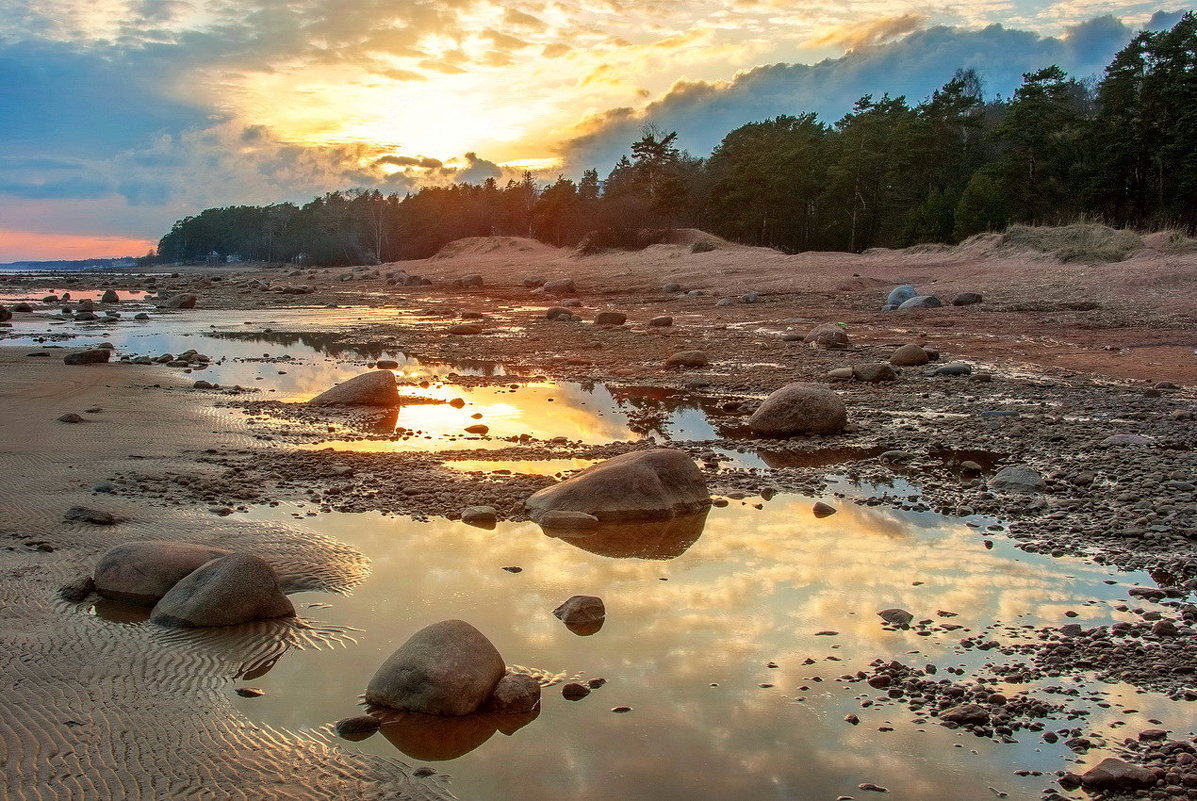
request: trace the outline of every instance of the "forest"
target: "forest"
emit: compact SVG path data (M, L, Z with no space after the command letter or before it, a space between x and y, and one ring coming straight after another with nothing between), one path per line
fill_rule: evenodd
M529 172L517 181L427 187L402 197L364 189L330 192L301 206L292 203L212 208L178 221L158 244L158 259L167 262L201 261L213 255L259 261L292 261L328 265L374 263L428 257L452 239L495 234L529 236L556 246L633 247L644 242L641 230L696 226L737 242L796 252L806 250L860 251L872 247L955 242L1014 223L1056 224L1091 218L1116 227L1197 229L1197 15L1189 12L1170 30L1140 32L1108 65L1099 80L1081 81L1053 65L1027 74L1012 97L987 99L978 73L964 68L917 106L902 97L867 95L832 125L807 112L746 124L728 133L708 157L697 157L678 148L678 135L649 126L604 179L592 168L576 181L562 175L546 186Z

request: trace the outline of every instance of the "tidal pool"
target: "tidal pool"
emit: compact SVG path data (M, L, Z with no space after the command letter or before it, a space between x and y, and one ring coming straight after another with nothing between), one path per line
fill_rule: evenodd
M271 310L265 314L231 311L155 315L150 321L73 323L39 315L18 317L0 343L46 350L48 345L83 347L109 342L116 346L115 356L177 354L193 348L213 359L208 367L185 374L190 379L260 391L235 399L304 402L333 385L371 369L376 359L396 360L401 396L410 400L399 408L395 424L401 436L353 440L331 439L311 446L366 451L429 450L507 447L503 439L525 435L544 441L559 436L589 444L638 440L648 436L678 440L701 440L718 436L705 411L691 398L656 388L612 388L599 384L549 381L523 376L513 382L465 386L451 382L448 375L495 378L510 374L506 365L486 362L428 362L407 353L341 342L337 334L365 322L392 322L406 318L397 310L319 309L320 333L287 333L264 328L301 330L312 325L312 310ZM151 382L155 376L181 374L177 367L129 365ZM487 436L462 438L465 427L480 423L489 426ZM462 399L464 406L454 408L448 401ZM244 320L251 313L260 319Z
M440 619L461 618L474 624L494 642L508 663L557 680L603 677L608 683L578 702L562 698L559 684L545 688L540 716L497 729L495 719L435 721L435 726L393 726L364 741L339 745L431 765L452 777L454 792L467 799L832 799L870 781L889 788L892 797L928 801L993 797L990 786L1016 799L1036 799L1052 777L1017 777L1016 768L1054 771L1071 755L1062 745L1046 746L1034 732L1020 732L1017 744L999 744L931 723L916 725L905 707L860 707L859 696L884 694L861 683L836 682L879 658L913 665L976 666L997 652L953 653L959 640L992 624L1102 624L1129 617L1112 609L1133 582L1152 583L1146 574L1120 574L1076 560L1026 554L961 522L926 513L901 513L835 500L839 513L816 520L808 497L781 494L769 501L752 498L667 527L617 527L583 539L547 537L534 523L502 523L492 532L445 520L424 523L376 514L322 514L302 524L359 547L373 562L371 576L347 596L293 595L301 615L314 624L357 627L356 644L330 650L292 650L250 684L265 691L263 698L241 699L229 684L231 702L253 720L292 731L316 730L359 711L360 695L377 666L414 631ZM550 613L574 593L602 596L608 616L598 632L578 637ZM1137 718L1095 708L1091 726L1157 716L1182 730L1187 724L1183 708L1157 696L1134 696ZM875 612L895 605L936 622L931 636L885 629ZM304 509L252 510L248 518L276 522ZM849 711L862 718L858 727L842 721Z

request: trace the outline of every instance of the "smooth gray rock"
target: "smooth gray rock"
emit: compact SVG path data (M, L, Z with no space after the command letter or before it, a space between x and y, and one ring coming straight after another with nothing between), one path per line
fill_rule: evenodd
M105 552L94 569L93 578L97 592L104 597L132 604L152 606L168 592L177 582L211 560L232 553L225 549L196 544L165 541L143 541L118 545Z
M1028 493L1039 492L1045 488L1045 482L1042 476L1030 467L1023 465L1011 465L1001 469L989 479L988 486L992 489L1010 492Z
M903 302L898 307L899 310L906 310L932 308L938 308L943 306L942 302L938 297L927 295L922 296L917 296Z
M748 424L756 434L769 437L786 437L801 434L822 434L842 431L847 422L847 407L836 393L824 385L820 384L796 382L778 389L766 398L748 420Z
M939 367L934 370L935 375L947 376L951 377L972 375L972 366L968 364L959 362L952 362Z
M547 513L556 511L581 512L606 521L667 519L705 509L710 503L709 492L703 475L688 454L680 450L660 448L628 453L603 461L555 485L542 489L527 499L525 505L534 521L541 523Z
M323 406L345 405L350 406L378 406L391 407L400 405L400 401L394 374L387 370L376 370L358 376L335 386L308 401L308 405Z
M473 626L461 620L445 620L419 630L387 659L370 680L365 696L367 702L396 709L414 711L434 715L468 715L478 710L487 702L506 673L504 660L491 642Z
M254 621L295 616L294 606L281 589L273 569L260 557L244 553L232 553L211 560L177 582L154 606L150 619L153 624L172 627L214 627L236 625Z
M902 304L907 301L918 296L918 290L912 285L901 285L891 290L887 297L885 306L892 309L896 309Z

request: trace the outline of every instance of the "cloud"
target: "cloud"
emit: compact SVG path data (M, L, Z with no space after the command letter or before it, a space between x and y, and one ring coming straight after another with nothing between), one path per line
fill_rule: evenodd
M782 115L814 111L824 120L834 121L847 112L858 98L866 94L904 95L914 103L924 99L962 67L977 69L989 95L1010 95L1021 82L1021 74L1055 63L1078 78L1099 73L1132 35L1132 29L1107 15L1070 27L1061 37L1048 37L995 24L978 30L939 26L914 31L896 42L859 47L843 56L811 64L781 63L753 68L728 81L679 81L666 93L642 108L617 107L592 115L577 126L560 151L573 172L589 166L609 169L647 122L679 134L679 144L694 153L707 154L726 133L743 124ZM883 36L888 31L916 23L910 18L898 24L889 19L855 29L863 36Z
M884 17L869 21L862 25L841 26L826 32L810 40L807 44L812 47L832 45L841 46L849 50L855 50L862 47L884 43L923 27L927 17L920 14L911 13L898 16Z
M500 167L496 163L478 157L476 153L468 152L464 156L467 166L459 170L454 179L460 183L480 183L489 178L499 179L503 173Z
M443 162L434 158L387 155L376 159L374 163L376 166L389 165L404 167L418 167L426 169L437 169L443 167Z

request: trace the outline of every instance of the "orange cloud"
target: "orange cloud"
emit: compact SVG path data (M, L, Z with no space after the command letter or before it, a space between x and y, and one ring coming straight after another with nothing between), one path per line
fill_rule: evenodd
M0 229L0 263L30 260L78 260L92 258L107 258L143 255L156 244L148 240L117 236L108 236L56 234L6 229Z
M846 25L837 27L807 41L806 46L814 47L832 45L842 46L847 50L854 50L859 48L883 43L919 29L924 25L926 19L922 14L909 13L904 15L878 18L859 25Z

